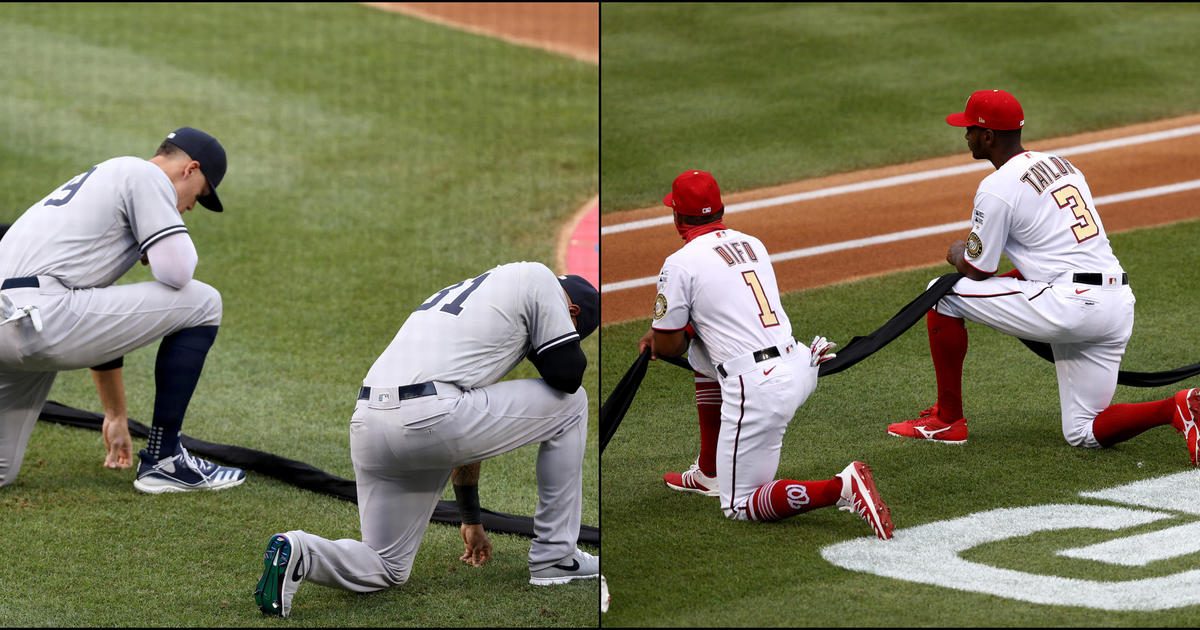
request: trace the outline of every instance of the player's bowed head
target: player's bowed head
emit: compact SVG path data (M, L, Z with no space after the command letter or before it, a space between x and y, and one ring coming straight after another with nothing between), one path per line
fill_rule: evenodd
M177 207L181 214L193 208L196 202L215 212L223 212L223 207L216 191L227 169L226 154L219 142L212 136L202 131L189 127L182 127L170 133L160 145L155 155L149 161L159 166L170 179L177 193Z

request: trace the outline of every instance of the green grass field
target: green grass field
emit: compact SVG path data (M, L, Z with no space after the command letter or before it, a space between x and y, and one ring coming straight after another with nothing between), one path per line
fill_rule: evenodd
M222 216L198 209L184 217L202 259L195 276L221 290L224 320L182 430L189 436L273 452L351 479L348 421L361 379L412 309L438 289L500 263L536 259L553 267L556 232L598 189L598 73L595 66L357 5L346 4L0 5L0 75L0 221L10 222L41 196L98 161L118 155L150 156L168 131L187 124L214 134L228 150L229 170L220 190L226 211ZM356 506L256 475L236 489L211 494L148 496L133 491L134 472L105 470L99 433L38 423L18 481L0 492L0 624L10 626L254 626L280 623L261 616L251 598L266 541L276 531L299 528L333 539L360 536ZM431 525L407 585L367 596L303 585L286 624L306 626L596 626L596 581L543 590L528 585L528 538L495 534L493 562L476 570L457 561L463 549L456 526ZM484 508L528 516L536 505L533 446L483 463L481 495ZM595 425L598 335L585 341L593 415L584 473L584 523L599 523L598 457ZM124 370L131 417L150 423L155 346L128 355ZM86 409L100 409L87 371L60 374L50 399ZM521 365L513 377L536 377L533 366ZM151 279L140 266L122 281Z
M757 188L805 178L961 152L963 137L945 126L944 115L960 110L973 90L1004 88L1021 100L1026 114L1025 139L1034 140L1195 112L1200 98L1200 83L1191 80L1200 50L1200 11L1194 3L604 3L601 13L602 174L601 207L604 212L659 204L665 187L684 169L699 168L713 172L725 192Z
M633 4L605 4L602 13L602 209L608 211L655 205L674 176L688 167L712 171L727 192L913 159L963 153L961 136L942 122L974 90L997 86L1016 94L1026 108L1026 139L1050 137L1195 112L1199 86L1191 80L1200 15L1193 4ZM602 458L605 572L613 605L601 620L604 627L773 626L1194 626L1197 606L1141 613L1039 604L901 581L838 568L821 557L820 548L872 534L856 515L826 508L771 524L726 521L713 498L669 491L661 474L686 469L699 449L692 374L662 362L652 363L632 407ZM826 378L793 419L784 440L778 477L826 480L855 458L869 463L900 530L1003 507L1089 503L1078 494L1190 469L1182 438L1162 427L1108 450L1070 448L1062 438L1055 371L1016 340L972 323L963 379L971 442L960 448L888 438L886 424L913 417L934 402L935 382L924 326L920 323L882 351L845 372ZM1137 322L1122 368L1137 371L1162 370L1200 361L1195 322L1198 221L1113 235L1114 250L1130 274L1137 299ZM785 295L783 301L798 340L821 334L841 343L875 329L949 267L944 265ZM1200 563L1196 552L1134 569L1053 555L1054 551L1161 528L1156 525L1117 533L1080 529L1043 533L971 549L965 558L992 566L1078 579L1116 581L1170 576ZM637 341L650 324L648 318L602 329L602 400L635 358ZM1197 378L1154 390L1119 387L1113 402L1156 401L1200 382ZM654 238L676 238L668 229Z
M723 518L715 498L671 491L662 484L663 472L685 470L699 451L692 373L663 362L652 362L627 416L603 454L604 571L614 601L602 624L613 627L660 626L1194 626L1195 607L1149 613L1114 612L1044 605L919 585L840 569L820 558L819 549L831 543L872 535L867 524L851 513L824 508L775 523L732 522ZM1084 502L1077 494L1190 469L1183 438L1162 427L1107 450L1086 450L1067 446L1061 435L1054 368L1012 338L969 322L970 347L964 369L964 407L971 426L970 440L962 448L887 437L886 424L912 417L935 401L936 388L924 324L920 322L887 347L845 372L825 377L788 426L777 478L829 479L851 460L867 461L900 529L996 508ZM1200 361L1200 340L1194 333L1195 299L1180 299L1181 292L1194 291L1193 269L1200 264L1200 252L1187 244L1200 236L1200 220L1121 234L1111 238L1138 296L1136 327L1122 366L1129 371L1159 371ZM941 266L790 294L783 299L797 339L820 334L840 343L875 329L949 266ZM1065 567L1052 551L1127 534L1076 530L1016 540L1013 547L972 549L984 563L1035 573L1098 580L1121 580L1163 576L1197 566L1200 554L1190 554L1138 570L1079 560ZM649 322L633 322L604 328L602 392L606 397L636 356L636 344ZM1172 386L1148 389L1119 387L1113 402L1139 402L1166 398L1182 387L1200 387L1200 376Z

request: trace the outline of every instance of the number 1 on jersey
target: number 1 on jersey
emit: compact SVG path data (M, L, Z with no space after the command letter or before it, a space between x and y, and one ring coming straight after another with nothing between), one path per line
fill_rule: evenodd
M771 308L764 290L755 272L752 270L741 273L746 283L751 289L758 303L760 311L759 317L764 327L769 327L779 325L779 320L777 316Z

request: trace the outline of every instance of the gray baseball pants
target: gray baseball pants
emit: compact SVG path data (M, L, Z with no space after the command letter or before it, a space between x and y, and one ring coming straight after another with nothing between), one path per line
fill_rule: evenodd
M179 290L155 281L88 289L69 289L50 276L39 276L40 287L14 288L4 291L16 307L36 305L43 324L42 332L36 332L29 316L0 327L0 487L12 482L18 474L30 436L58 372L91 367L108 362L182 329L198 326L220 325L223 303L218 290L202 282L193 280Z
M454 467L481 461L538 442L536 473L539 498L534 517L534 535L528 561L531 572L550 566L575 553L581 520L582 464L587 432L587 396L583 387L570 395L551 388L538 378L502 382L466 391L435 381L438 394L384 405L360 399L351 420L351 453L356 479L362 541L347 539L332 541L296 529L286 533L298 542L305 557L305 577L315 583L358 592L374 591L406 582L429 520Z

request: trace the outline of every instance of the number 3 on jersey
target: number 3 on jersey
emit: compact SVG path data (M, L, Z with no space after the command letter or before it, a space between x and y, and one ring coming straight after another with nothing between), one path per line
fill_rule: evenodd
M1068 185L1054 191L1052 195L1055 201L1061 209L1069 209L1079 221L1071 226L1073 232L1079 243L1098 235L1099 230L1098 226L1091 209L1087 205L1080 191L1073 185Z
M779 321L777 316L771 308L764 290L759 279L754 271L746 271L742 273L745 283L752 288L751 289L758 303L760 312L759 317L764 327L769 327L778 325Z

